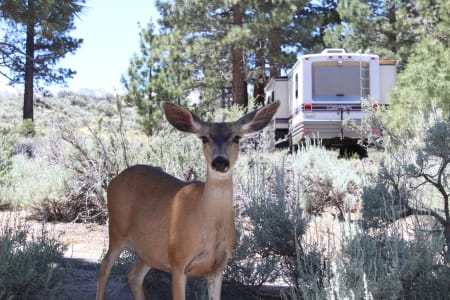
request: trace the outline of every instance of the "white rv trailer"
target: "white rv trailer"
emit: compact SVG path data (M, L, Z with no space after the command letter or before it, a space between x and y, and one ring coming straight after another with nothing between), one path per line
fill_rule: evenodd
M362 99L369 99L377 104L388 104L387 94L396 81L396 60L380 60L378 55L357 53L346 53L344 49L325 49L322 53L305 55L300 57L287 76L283 76L272 78L265 88L266 96L266 102L270 103L275 100L281 100L281 105L274 119L276 146L291 146L299 144L308 136L315 138L320 138L325 145L344 141L354 143L359 139L358 134L343 126L343 120L352 120L359 122L365 117L361 103Z

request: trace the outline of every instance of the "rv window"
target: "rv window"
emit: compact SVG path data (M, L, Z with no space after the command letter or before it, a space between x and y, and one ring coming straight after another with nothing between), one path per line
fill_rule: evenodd
M274 102L275 100L275 94L273 89L271 96L271 102Z
M296 73L295 76L295 97L298 98L298 86L299 82L298 77L298 73Z
M351 61L346 61L339 63L335 61L319 62L313 63L312 70L312 92L313 100L318 101L358 101L362 98L367 98L370 92L369 65L366 61L362 63Z

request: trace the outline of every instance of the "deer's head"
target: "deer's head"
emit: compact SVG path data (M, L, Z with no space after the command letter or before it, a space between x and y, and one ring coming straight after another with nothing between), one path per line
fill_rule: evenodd
M281 102L277 101L264 107L249 113L245 115L235 122L206 122L201 120L194 114L188 110L180 106L166 102L162 102L161 106L169 123L178 130L196 134L201 140L203 144L203 150L208 168L208 172L213 172L225 175L229 175L238 157L240 140L243 135L261 130L271 121Z

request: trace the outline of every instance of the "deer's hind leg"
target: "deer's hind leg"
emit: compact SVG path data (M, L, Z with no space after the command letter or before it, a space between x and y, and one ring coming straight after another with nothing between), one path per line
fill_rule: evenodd
M126 246L126 240L121 241L116 244L110 237L109 247L107 252L102 261L99 276L97 288L97 292L96 299L99 300L103 300L105 296L105 292L108 279L111 269L123 250Z
M143 282L147 273L152 268L146 264L141 260L139 256L137 256L135 261L133 265L128 274L128 281L132 291L133 295L136 300L145 300L145 295L143 286Z

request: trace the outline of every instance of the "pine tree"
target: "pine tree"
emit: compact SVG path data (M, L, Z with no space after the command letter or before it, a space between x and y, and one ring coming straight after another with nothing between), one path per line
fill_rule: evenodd
M183 43L183 39L175 33L155 34L155 24L149 22L146 28L141 28L140 37L140 54L136 54L131 58L129 67L126 76L122 76L122 82L127 91L125 99L128 103L132 103L136 105L139 115L142 117L140 122L146 134L151 135L155 127L161 119L162 115L159 105L161 101L168 101L182 105L186 105L188 96L192 90L186 86L191 86L194 79L191 75L193 73L191 66L186 62L186 51L180 51L184 47L173 47L178 43Z
M332 47L341 47L351 51L356 51L361 50L379 54L386 59L397 59L399 70L406 64L412 48L414 44L418 42L423 29L422 24L429 22L421 13L423 9L423 1L401 0L371 1L358 0L353 1L339 1L337 9L342 22L327 31L325 39L327 44Z
M389 120L389 127L401 129L414 126L415 116L418 111L427 116L434 104L441 109L447 118L450 114L449 96L450 68L449 34L450 22L450 2L443 0L425 0L417 1L407 0L371 1L343 1L338 3L338 11L343 23L327 30L325 39L330 46L347 48L347 50L368 49L384 58L398 59L398 68L400 72L397 78L397 83L390 96L390 109L384 113Z
M314 33L303 30L301 36L294 28L299 25L293 19L293 15L304 9L305 5L310 5L304 0L274 1L227 1L223 0L207 1L203 0L191 1L157 1L157 7L161 15L159 23L159 33L155 33L155 27L147 28L148 32L142 31L141 36L149 35L153 37L131 61L127 77L122 80L129 93L129 98L134 97L142 115L147 115L146 131L150 134L159 119L154 110L160 100L177 101L186 101L191 92L200 92L201 104L200 112L213 109L219 104L222 108L234 103L244 106L248 105L248 91L253 87L254 102L258 105L263 105L265 100L264 89L268 76L280 76L282 70L292 66L296 58L296 50L299 45L299 39L308 39ZM318 15L326 11L335 11L335 5L321 9L314 7L315 15L311 18L304 16L303 21L309 20L318 26L311 25L315 32L317 27L326 28L325 22L331 17L318 18ZM315 43L308 41L308 46ZM139 103L139 99L147 99Z
M33 120L33 93L35 81L41 80L47 83L64 83L66 78L70 78L75 74L74 70L62 68L54 68L58 61L68 53L74 53L81 45L82 39L73 38L68 35L70 31L74 29L74 18L82 13L85 0L55 0L51 1L29 0L25 1L17 0L5 0L0 2L0 10L7 26L3 43L8 51L6 65L12 74L11 81L15 83L24 83L24 95L23 118Z
M273 70L279 71L284 66L278 57L282 56L282 43L289 39L279 38L283 33L282 28L291 22L293 13L297 7L302 5L303 1L294 0L282 2L274 1L263 2L251 1L192 1L158 2L158 6L162 15L162 26L169 31L180 31L184 37L188 40L191 47L193 64L198 68L199 79L208 83L204 88L209 91L209 96L220 98L223 106L227 105L231 97L233 103L246 106L248 101L247 90L247 85L252 84L255 88L255 99L260 102L264 99L263 90L265 81L267 64L274 64ZM267 58L271 56L278 58L276 60ZM293 56L289 55L291 63Z
M286 36L291 36L297 49L297 52L304 53L317 53L328 47L336 47L335 45L327 44L325 38L327 29L342 25L341 24L341 17L337 10L337 6L338 2L334 0L323 0L319 1L309 1L305 6L298 9L294 16L292 24L286 28L290 33Z
M263 2L250 0L246 9L248 17L248 26L251 32L248 59L247 63L253 88L253 95L255 104L260 105L264 104L265 97L264 88L268 77L281 76L281 68L289 68L295 61L295 56L283 50L283 46L288 48L292 46L292 32L286 29L293 25L292 20L294 14L299 7L303 7L305 1L299 0L294 0L290 1L269 1Z
M229 105L231 95L234 103L246 105L245 68L244 62L245 56L245 37L249 32L244 27L244 17L241 5L237 3L226 3L226 1L184 1L179 0L167 2L157 2L157 6L162 16L162 30L172 34L176 33L182 36L189 48L191 63L195 68L204 100L208 97L219 99L223 106Z
M411 50L411 55L403 72L398 76L397 84L390 97L392 104L392 114L397 116L394 120L400 125L405 126L413 120L409 116L419 110L427 117L433 107L441 109L444 116L447 120L450 118L450 34L448 30L450 27L450 17L448 13L450 10L450 2L443 0L439 0L424 6L423 5L420 15L421 20L429 20L419 28L422 33L419 37L419 42L414 45Z

